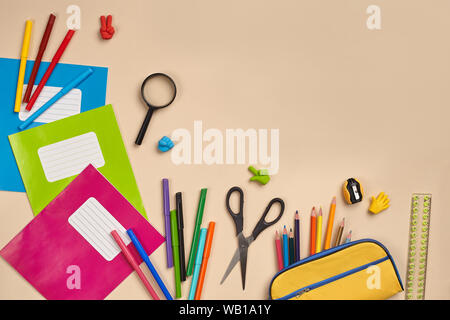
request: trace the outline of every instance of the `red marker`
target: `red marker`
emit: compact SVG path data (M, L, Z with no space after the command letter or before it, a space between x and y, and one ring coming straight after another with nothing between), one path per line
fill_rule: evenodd
M49 66L32 96L26 107L26 111L30 111L40 94L47 81L54 69L56 65L59 61L66 48L76 30L68 30L68 31L60 46L56 52Z
M54 23L56 17L52 14L50 14L47 25L40 44L39 50L36 57L30 77L28 82L27 89L24 96L23 101L25 104L29 101L34 84L35 80L42 58L47 46L48 42Z

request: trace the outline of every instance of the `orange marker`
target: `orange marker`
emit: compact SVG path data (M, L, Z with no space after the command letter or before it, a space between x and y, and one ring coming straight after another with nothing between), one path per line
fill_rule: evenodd
M215 228L215 222L210 222L208 228L203 255L199 276L195 293L194 300L200 300L205 275L208 261L211 249L211 246Z
M310 255L311 255L315 254L316 250L316 218L315 207L313 207L312 210L311 214L310 239Z
M329 249L331 245L331 239L334 221L336 205L336 197L333 197L332 203L331 203L329 215L327 225L325 242L324 247L325 250Z

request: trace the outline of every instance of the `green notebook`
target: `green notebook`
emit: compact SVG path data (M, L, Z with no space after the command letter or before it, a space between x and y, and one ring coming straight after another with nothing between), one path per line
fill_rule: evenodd
M97 168L138 211L146 218L145 210L111 104L102 107L27 130L8 136L33 211L36 215L51 201L90 163Z

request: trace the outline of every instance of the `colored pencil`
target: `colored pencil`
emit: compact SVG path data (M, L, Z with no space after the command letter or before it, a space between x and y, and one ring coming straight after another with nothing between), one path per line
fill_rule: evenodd
M294 229L295 248L295 262L299 261L300 259L300 220L299 215L297 210L296 212L294 222L295 222Z
M178 232L179 249L180 265L181 281L185 281L186 279L185 253L184 236L184 228L183 215L182 196L181 192L177 192L176 195L176 210L177 214Z
M335 247L339 245L341 241L341 238L342 236L345 223L345 219L344 217L341 223L340 223L338 231L336 235L335 241L333 247Z
M333 228L335 214L336 204L336 197L333 197L332 202L330 206L330 210L328 218L326 233L325 240L324 249L326 250L330 248L331 243L331 239Z
M156 300L160 300L158 296L147 279L142 271L139 267L139 265L129 250L116 230L113 230L111 233L112 236L122 251L122 252L129 263L132 267L137 273L146 288L152 297Z
M295 256L294 239L294 235L291 227L289 234L289 265L293 264L295 261Z
M192 275L198 243L200 230L203 217L203 213L206 199L207 189L203 188L201 191L198 206L195 224L192 241L190 251L186 274L188 276Z
M288 267L289 265L289 247L288 236L286 226L284 226L283 233L283 244L282 242L283 248L283 262L284 268Z
M165 296L167 300L173 300L173 299L161 278L160 277L155 268L151 262L147 253L136 236L132 230L133 229L128 229L127 233L138 252L141 257L149 269L161 290Z
M75 87L77 86L86 79L94 72L92 68L89 68L66 85L49 100L32 114L20 125L17 127L21 130L24 130L26 128L37 118L48 109L55 103L64 96Z
M283 257L281 245L281 239L278 230L276 232L276 237L275 241L277 257L278 267L279 272L281 270L282 270L284 266Z
M36 89L32 95L26 107L26 110L30 111L39 96L47 81L51 75L56 65L59 61L66 48L74 34L76 30L68 30L66 35L51 61L51 62L43 76Z
M322 207L320 207L318 216L317 217L317 223L316 242L316 253L318 253L322 251L322 219L323 221Z
M316 250L316 218L315 207L313 207L312 210L311 214L310 233L310 255L311 255L315 254Z
M201 262L200 272L195 293L194 300L200 300L203 286L207 267L208 262L211 250L213 237L215 229L215 222L210 222L208 228L206 237L205 246L203 253L202 264Z
M22 98L23 86L28 55L29 48L32 29L33 23L31 20L26 20L24 36L23 40L22 47L20 62L18 77L16 91L16 95L14 107L14 112L19 112L20 110Z
M166 255L167 267L169 268L173 267L173 254L172 250L171 229L170 204L169 183L168 179L162 179L163 193L163 208L165 223L166 250Z
M48 20L43 36L41 40L39 48L33 67L28 83L26 91L23 100L24 103L27 103L29 101L34 84L37 73L39 69L42 58L47 46L50 35L53 28L54 22L56 18L54 14L50 14Z
M176 297L177 298L181 298L181 281L180 268L179 253L179 249L177 221L177 214L175 209L170 212L171 224L172 249L173 255L173 261L175 281Z
M352 231L350 229L349 233L348 233L344 243L348 243L351 242Z
M200 231L200 234L198 244L198 250L197 250L195 262L191 284L188 300L194 300L196 290L201 266L206 239L207 229L203 227Z

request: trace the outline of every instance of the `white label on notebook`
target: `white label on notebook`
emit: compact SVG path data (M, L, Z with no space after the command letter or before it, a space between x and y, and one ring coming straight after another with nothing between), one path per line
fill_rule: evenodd
M81 112L81 105L82 93L80 89L74 88L56 102L48 109L37 118L33 122L48 123L70 116L78 114ZM22 103L19 114L19 120L24 121L62 89L61 87L44 86L31 111L25 111L27 103ZM25 93L27 85L23 85L23 96ZM33 93L37 86L36 84L33 88Z
M71 226L97 251L108 261L113 260L121 251L111 234L111 231L116 230L127 246L131 241L126 233L126 229L98 202L96 198L91 197L69 217L68 221Z
M93 131L88 133L84 134L42 147L38 149L38 154L46 177L49 182L57 181L78 174L86 168L90 164L97 168L102 167L105 163L104 158L96 135Z

